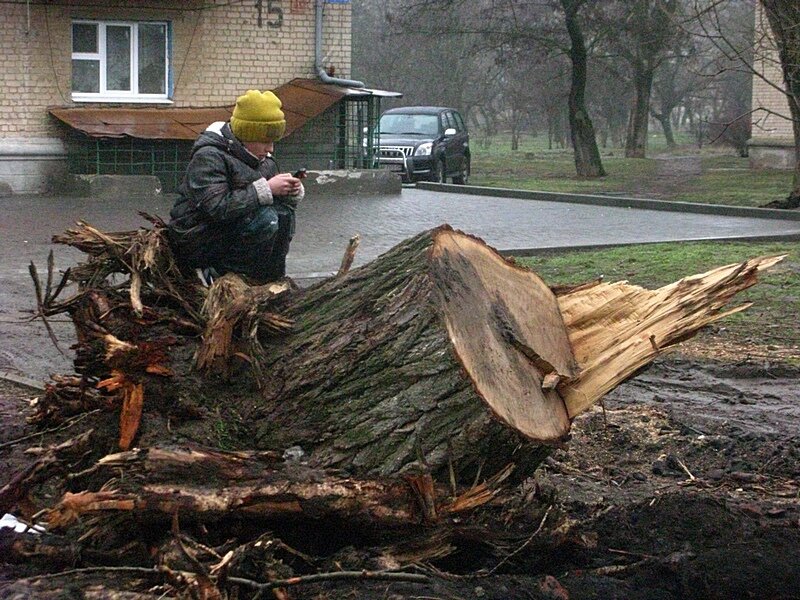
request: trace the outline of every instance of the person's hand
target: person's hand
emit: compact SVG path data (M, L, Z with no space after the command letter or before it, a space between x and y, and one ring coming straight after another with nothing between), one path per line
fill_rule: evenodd
M274 196L293 196L299 194L301 189L301 180L288 173L283 173L275 176L268 180L268 184Z

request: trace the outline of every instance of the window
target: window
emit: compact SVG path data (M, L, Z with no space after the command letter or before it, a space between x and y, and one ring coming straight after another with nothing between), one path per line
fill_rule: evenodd
M164 22L122 22L72 21L72 99L78 101L123 101L155 102L168 100L169 57L168 52L168 24Z
M439 123L436 115L396 113L394 114L386 114L380 120L380 130L382 134L434 135L438 135L438 127Z

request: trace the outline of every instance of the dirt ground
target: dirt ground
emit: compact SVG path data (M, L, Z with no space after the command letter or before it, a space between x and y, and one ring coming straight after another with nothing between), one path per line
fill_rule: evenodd
M789 362L748 359L746 349L727 348L722 357L708 357L709 334L684 346L681 354L666 355L608 396L604 404L576 420L569 444L553 452L536 474L515 487L501 509L490 507L477 517L496 531L497 536L461 546L459 553L424 567L426 573L435 575L428 584L379 582L320 583L291 589L290 598L456 599L460 598L613 599L752 598L782 600L800 597L800 388L797 384L800 369ZM37 442L35 437L17 445L8 443L30 433L23 420L37 391L0 381L0 468L4 479L31 460L21 450ZM18 589L12 582L24 573L6 564L0 596L20 598L36 597L29 587ZM340 548L329 558L335 566L346 569L348 549ZM71 597L94 597L91 585Z

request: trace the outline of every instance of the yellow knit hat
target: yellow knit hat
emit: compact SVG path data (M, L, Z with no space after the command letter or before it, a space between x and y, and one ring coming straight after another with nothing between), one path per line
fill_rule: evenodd
M262 92L255 90L249 90L238 98L230 120L231 129L234 135L242 142L274 142L280 139L284 134L286 123L280 99L270 91Z

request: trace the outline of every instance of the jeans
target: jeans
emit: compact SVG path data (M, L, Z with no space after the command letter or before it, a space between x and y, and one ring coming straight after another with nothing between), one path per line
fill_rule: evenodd
M207 267L211 267L221 275L230 272L244 275L261 283L278 279L285 276L287 255L294 231L294 210L283 205L261 206L250 219L232 224L225 233L224 242L209 250Z

